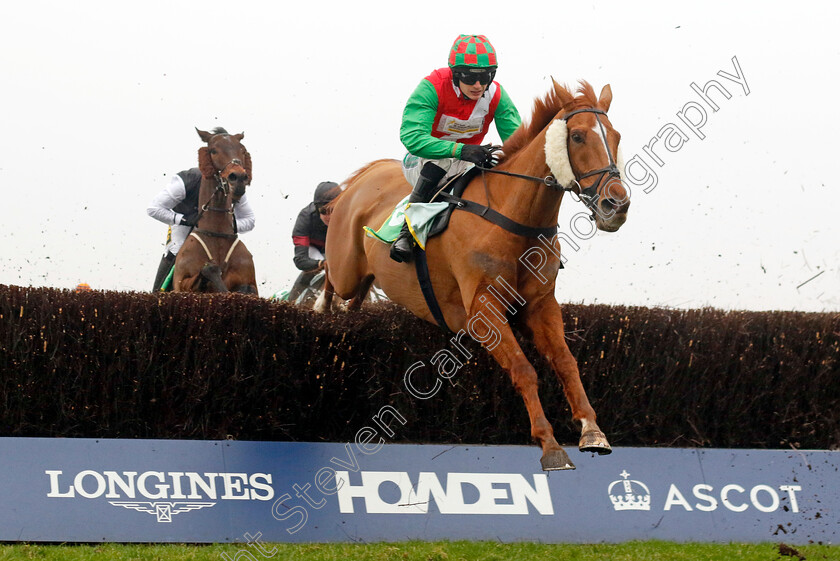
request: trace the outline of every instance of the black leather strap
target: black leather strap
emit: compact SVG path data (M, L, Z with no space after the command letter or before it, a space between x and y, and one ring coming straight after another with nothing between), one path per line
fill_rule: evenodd
M452 333L445 321L443 314L436 299L429 274L428 264L426 258L426 252L418 246L415 246L414 251L416 271L421 290L427 305L439 327L448 333Z
M575 110L568 113L562 118L568 122L568 119L574 115L581 113L591 113L605 115L606 117L607 113L604 111L599 109L593 108L584 108Z
M235 240L238 236L236 234L232 234L216 232L198 228L199 227L194 227L192 231L214 237L218 237L223 238Z
M466 211L481 217L506 230L517 235L529 238L537 238L542 235L550 239L557 233L557 226L547 227L541 228L528 226L514 221L488 207L475 202L455 197L446 193L440 193L436 199L455 204L455 209Z

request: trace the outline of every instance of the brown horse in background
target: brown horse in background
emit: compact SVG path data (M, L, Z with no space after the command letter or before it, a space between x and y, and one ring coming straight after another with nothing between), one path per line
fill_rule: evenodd
M208 145L198 150L199 166L202 176L199 195L199 216L196 226L187 238L177 255L174 268L173 286L174 292L224 292L233 291L251 294L258 294L252 255L238 238L235 229L234 207L244 194L252 179L251 160L249 153L241 143L244 134L214 134L196 129L200 138Z
M466 332L485 347L509 375L526 405L531 423L531 434L543 448L542 467L546 470L575 468L556 440L537 393L537 374L515 339L511 323L533 340L540 353L548 359L563 387L574 418L582 424L579 450L605 454L612 451L581 384L577 363L566 344L560 307L555 298L555 279L561 264L558 238L518 235L474 214L454 211L448 229L427 241L426 251L432 285L446 324L457 333L454 343ZM618 151L620 137L606 115L613 97L608 84L597 98L589 83L582 82L576 96L554 81L553 91L537 101L529 126L523 125L504 145L505 158L499 166L474 178L463 193L463 199L481 203L526 227L554 230L565 189L573 192L589 205L599 230L616 231L626 220L630 197L620 181ZM422 293L413 265L391 261L388 245L365 235L363 226L379 227L412 187L404 178L399 161L382 160L366 165L347 180L345 191L333 202L333 215L327 236L327 281L321 308L328 306L333 292L350 301L349 310L360 306L374 279L390 298L421 318L436 323Z

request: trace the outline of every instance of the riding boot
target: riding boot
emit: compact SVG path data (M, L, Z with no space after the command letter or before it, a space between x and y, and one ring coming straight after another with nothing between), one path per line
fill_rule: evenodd
M164 255L162 256L160 264L154 280L154 284L152 292L156 292L160 291L162 285L175 262L176 256L169 251L166 251Z
M445 170L431 162L427 162L421 171L420 176L408 200L409 204L429 202L434 195L438 184L445 174ZM392 245L390 252L391 259L400 263L409 262L413 259L413 250L415 242L406 222L403 226L399 235Z

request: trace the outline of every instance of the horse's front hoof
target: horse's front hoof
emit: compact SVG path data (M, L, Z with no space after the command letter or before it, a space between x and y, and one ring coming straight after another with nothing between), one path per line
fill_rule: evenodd
M579 444L579 450L582 452L590 452L597 453L601 455L611 454L612 450L603 432L594 430L582 434Z
M541 459L542 470L546 471L559 470L574 470L575 468L567 453L561 448L545 451Z

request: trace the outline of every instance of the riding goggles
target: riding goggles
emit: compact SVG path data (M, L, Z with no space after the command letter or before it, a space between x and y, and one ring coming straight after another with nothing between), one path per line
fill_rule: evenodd
M473 85L477 81L484 86L488 85L493 79L495 72L486 70L481 72L463 71L454 71L453 74L454 78L459 81L469 85Z

